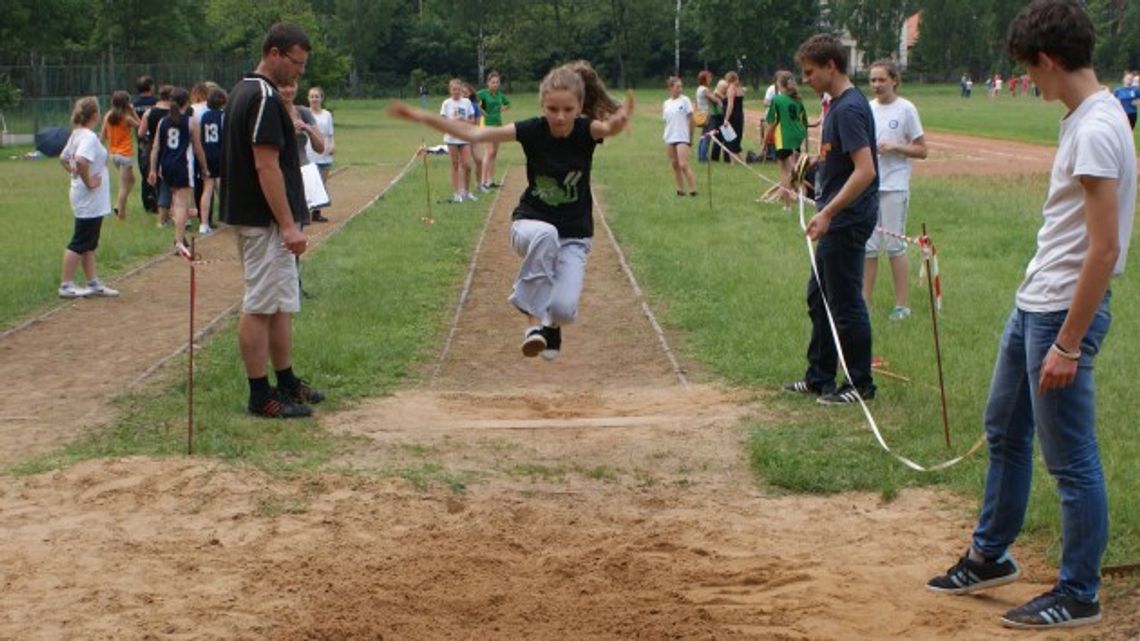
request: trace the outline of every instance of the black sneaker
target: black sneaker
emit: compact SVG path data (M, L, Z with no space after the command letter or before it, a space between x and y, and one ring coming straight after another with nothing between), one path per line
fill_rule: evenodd
M546 349L547 345L542 326L534 326L527 329L524 335L524 341L521 347L523 355L528 358L537 356Z
M291 389L279 388L281 395L289 402L296 404L317 404L321 402L325 399L325 395L321 392L310 387L304 379L297 379L298 383L297 388Z
M1001 623L1008 627L1022 629L1043 629L1077 627L1101 621L1101 610L1099 602L1084 603L1058 591L1049 591L1023 605L1008 611L1001 617Z
M274 389L260 406L249 405L247 410L255 416L286 419L291 418L304 418L312 415L312 409L308 405L293 402Z
M823 392L822 390L809 384L804 380L798 380L784 384L783 389L785 391L793 393L808 395L820 396Z
M863 390L857 390L853 385L846 384L833 392L819 396L817 403L824 405L841 405L858 403L860 395L864 401L872 400L875 395L874 387L870 387Z
M1008 553L993 561L985 562L977 562L970 559L968 551L945 574L934 577L926 584L929 591L947 594L961 595L1010 583L1020 578L1020 568Z
M561 341L561 332L560 327L552 327L544 326L542 329L542 335L546 342L546 347L541 353L542 358L548 361L552 361L558 357L560 353Z

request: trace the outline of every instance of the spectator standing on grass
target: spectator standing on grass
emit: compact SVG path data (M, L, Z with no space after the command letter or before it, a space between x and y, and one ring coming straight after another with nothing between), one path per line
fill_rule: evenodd
M711 104L709 122L710 161L715 163L721 160L724 142L721 128L725 122L724 115L727 102L728 82L722 78L717 83L710 97Z
M787 391L816 397L820 404L846 404L873 399L876 391L871 372L872 330L862 292L865 244L876 224L878 205L878 167L874 118L867 100L847 77L848 51L837 37L822 33L805 40L795 55L804 79L817 93L832 96L829 111L822 124L820 153L816 172L819 185L816 201L818 212L810 219L805 233L816 242L816 269L808 281L807 300L812 329L807 352L808 367L802 379L784 385ZM830 328L827 307L833 315L849 377L843 387L835 388L839 355Z
M470 142L446 132L443 141L447 147L451 165L451 181L453 189L452 202L459 203L479 200L469 191L467 180L472 162ZM449 97L441 104L440 115L447 119L465 122L474 125L474 107L470 100L463 95L463 81L454 77L449 83Z
M624 107L610 98L593 68L583 60L558 67L547 74L540 86L540 104L544 115L504 126L478 128L464 120L436 116L395 102L388 111L391 115L426 125L460 139L479 141L520 142L526 159L528 184L513 215L510 242L523 261L508 302L528 316L531 325L525 330L522 352L525 357L543 356L547 361L558 357L562 343L561 327L576 320L593 230L591 176L593 154L600 140L624 131L633 108L632 94Z
M1123 78L1120 86L1113 90L1113 94L1120 102L1124 112L1129 122L1131 129L1135 129L1137 118L1137 101L1140 100L1140 90L1133 82L1133 77L1130 73L1126 72Z
M744 119L745 115L744 102L745 91L740 82L737 72L730 71L724 75L728 84L726 96L725 121L735 131L735 138L730 141L725 141L727 148L734 154L738 156L741 154L744 131ZM725 162L732 162L731 156L725 155Z
M139 77L136 81L136 90L138 94L133 102L136 119L140 124L146 120L146 112L158 103L154 91L154 79L145 75ZM137 162L140 175L145 177L149 170L150 148L150 140L145 129L140 127L137 133L138 146L137 153ZM157 213L157 191L143 179L140 189L140 194L144 211L151 213Z
M111 107L104 118L99 141L108 147L112 164L118 169L120 175L119 190L114 209L114 213L119 220L125 220L127 200L135 181L133 166L135 162L132 140L132 131L137 130L139 122L131 103L129 94L125 91L116 91L112 94Z
M714 106L715 94L708 89L712 78L711 72L703 69L697 76L698 87L695 94L694 125L700 128L701 136L698 143L698 162L707 162L710 142L706 135L710 127L711 110Z
M503 126L502 112L510 109L511 104L509 98L500 90L501 78L497 71L491 71L487 77L487 87L477 92L477 101L484 114L484 124L489 127ZM480 186L483 192L501 186L494 181L495 175L495 165L499 149L499 142L487 142L485 146L482 172L479 178Z
M1087 12L1073 0L1035 0L1011 22L1007 46L1012 57L1026 67L1046 100L1062 102L1068 111L1062 122L1034 258L1029 263L999 345L984 420L990 456L980 516L967 551L946 573L929 580L930 591L961 595L1015 581L1021 572L1009 551L1024 523L1034 466L1034 435L1039 437L1041 454L1060 494L1061 552L1059 579L1049 591L1005 613L1000 622L1009 627L1039 630L1092 624L1100 620L1100 564L1108 541L1108 511L1105 481L1096 436L1094 364L1110 326L1110 280L1123 272L1131 233L1136 197L1136 163L1134 138L1122 118L1118 101L1102 88L1091 63L1096 33Z
M909 204L909 184L913 159L926 159L927 148L919 115L913 103L897 95L901 80L896 64L888 59L873 62L868 73L874 97L870 104L874 116L879 165L879 203L878 226L894 234L890 235L876 229L867 241L864 271L863 295L869 308L872 302L879 255L885 252L890 266L894 292L894 307L889 316L889 320L903 320L910 317L907 242L898 237L906 235L906 223Z
M779 71L776 77L777 92L773 99L764 120L771 125L773 146L780 171L780 186L784 188L778 192L786 210L794 203L792 183L792 170L798 161L798 155L805 141L808 121L805 108L792 73L788 71Z
M311 404L320 403L325 396L294 374L292 355L292 315L300 311L300 289L296 258L307 249L307 239L295 221L304 218L307 213L293 119L277 88L295 83L306 67L311 46L308 37L298 26L279 22L271 27L262 43L261 58L255 72L246 74L229 93L223 150L221 193L221 220L235 227L235 236L244 275L245 289L238 329L239 346L249 386L248 412L270 418L293 418L311 416ZM271 361L275 369L277 388L270 387L267 366Z
M696 179L689 163L693 129L693 104L683 93L683 83L679 77L673 76L666 81L670 97L663 102L662 111L665 149L671 165L677 196L697 195Z
M95 253L99 243L103 218L111 213L110 180L107 164L108 153L93 130L100 120L98 103L95 97L85 97L77 101L72 113L73 131L59 158L60 162L71 178L69 197L75 218L72 238L63 254L60 285L58 291L59 297L69 299L90 296L118 296L119 292L107 286L98 278ZM76 285L74 281L75 272L80 263L87 278L86 287Z
M224 89L216 85L210 89L207 99L207 109L201 116L199 123L199 130L207 171L199 204L200 220L199 235L203 236L212 233L215 227L214 218L214 196L218 189L220 183L225 115L224 108L228 98ZM201 212L206 212L206 216L201 219Z
M189 109L189 94L183 87L172 89L169 113L159 123L152 152L148 182L153 185L161 183L169 198L169 210L172 214L175 240L174 247L176 253L189 255L189 247L186 241L186 226L193 202L195 179L199 166L206 172L206 165L197 124L192 121L192 113ZM195 205L194 214L198 213Z

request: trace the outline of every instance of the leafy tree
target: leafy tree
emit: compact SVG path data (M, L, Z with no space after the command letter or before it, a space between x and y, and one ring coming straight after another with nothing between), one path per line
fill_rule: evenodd
M897 57L900 43L900 33L906 19L916 11L917 0L831 0L829 4L833 25L845 27L866 54L866 62L870 63L876 59Z

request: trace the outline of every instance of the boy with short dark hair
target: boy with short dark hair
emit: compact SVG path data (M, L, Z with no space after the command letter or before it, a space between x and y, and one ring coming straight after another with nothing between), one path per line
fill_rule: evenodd
M1059 579L1051 590L1004 615L1000 622L1009 627L1032 629L1079 626L1100 621L1100 564L1108 539L1107 497L1095 430L1094 361L1110 326L1110 279L1123 272L1132 226L1136 196L1135 145L1118 101L1102 88L1091 65L1095 37L1093 25L1085 10L1072 0L1035 0L1010 24L1008 49L1025 68L1045 99L1061 101L1070 110L1062 120L1036 254L1030 262L1002 337L984 418L990 457L981 514L969 549L951 569L927 582L931 591L961 595L1011 582L1021 574L1008 550L1022 528L1030 491L1035 430L1040 439L1042 455L1061 496L1062 551Z
M847 74L847 49L835 36L820 33L803 42L796 54L805 81L819 94L831 96L830 110L823 122L817 171L820 190L816 202L818 210L807 225L806 235L818 242L816 249L816 272L809 279L806 297L813 326L807 353L808 367L802 379L785 385L786 391L815 396L820 404L848 404L874 398L875 390L871 370L871 327L862 291L865 245L877 223L878 201L878 164L873 114L865 97L853 86ZM833 313L849 381L836 390L838 354L830 329L827 308Z

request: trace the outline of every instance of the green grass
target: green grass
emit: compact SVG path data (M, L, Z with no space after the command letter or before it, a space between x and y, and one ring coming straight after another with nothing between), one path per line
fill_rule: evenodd
M606 144L597 154L595 180L607 185L606 200L611 224L666 325L683 336L688 354L717 377L737 385L771 391L767 414L776 418L753 424L750 437L751 459L758 476L774 487L799 492L826 493L854 490L877 492L889 498L905 487L937 485L974 495L981 491L985 466L985 452L946 472L926 474L912 472L881 451L855 408L821 408L806 399L784 397L776 391L781 383L802 376L809 325L804 298L810 266L796 215L753 203L762 183L739 167L712 166L715 208L708 209L707 166L697 167L701 198L677 200L658 137L661 126L645 112L635 123L634 134ZM1047 176L1015 178L915 178L912 185L911 232L925 221L940 250L946 306L939 323L954 448L944 448L927 293L911 263L913 319L905 323L890 323L891 296L885 263L881 268L872 315L876 353L889 359L891 370L913 379L910 385L879 376L880 394L871 407L889 444L900 453L928 466L965 450L981 433L980 421L999 336L1027 262L1033 254ZM1098 363L1099 431L1110 488L1112 535L1109 562L1140 556L1140 507L1130 498L1140 493L1140 474L1132 463L1140 454L1129 397L1140 349L1130 338L1140 329L1140 298L1133 271L1114 281L1114 326ZM1048 533L1044 540L1058 539L1057 501L1047 472L1039 465L1027 530ZM774 166L762 165L759 170L775 178Z

